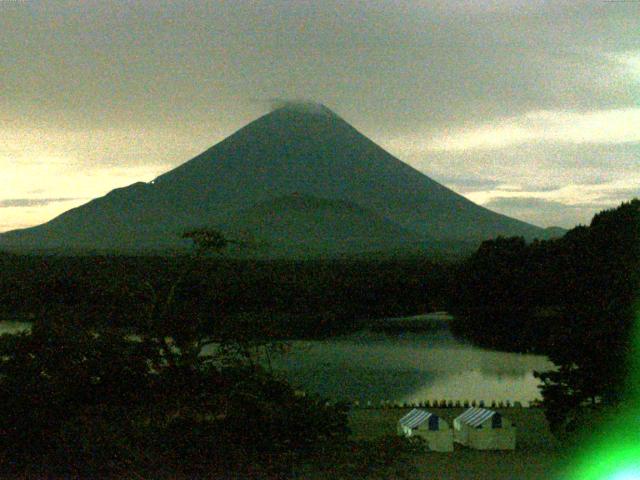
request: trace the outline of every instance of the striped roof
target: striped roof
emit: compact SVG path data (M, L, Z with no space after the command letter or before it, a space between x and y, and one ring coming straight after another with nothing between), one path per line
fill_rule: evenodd
M413 409L406 415L399 420L399 423L403 426L410 428L415 428L420 425L426 421L432 416L437 417L432 413L422 409Z
M496 412L488 409L474 407L467 410L455 419L456 420L461 423L464 423L473 427L477 427L482 424L482 423L496 414Z

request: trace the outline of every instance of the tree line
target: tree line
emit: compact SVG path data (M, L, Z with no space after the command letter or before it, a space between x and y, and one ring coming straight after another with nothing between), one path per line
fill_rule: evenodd
M453 327L455 332L483 346L504 350L545 353L558 366L557 370L539 373L547 416L554 428L566 430L576 429L586 410L623 402L632 357L634 320L640 284L640 200L635 199L616 208L596 213L589 226L577 226L558 239L528 243L521 238L499 238L484 242L474 254L458 268L449 307L456 315Z
M556 432L579 428L586 412L623 401L629 371L634 309L639 283L640 200L635 200L596 215L589 226L576 227L560 239L527 243L522 238L500 238L484 242L474 254L459 265L436 263L426 257L381 260L267 261L230 259L220 254L228 242L214 232L190 232L196 248L191 256L157 257L86 256L82 257L0 255L0 308L2 316L33 321L32 332L0 337L0 398L5 406L0 412L0 474L38 476L53 474L68 477L122 476L126 472L170 478L237 473L240 478L286 477L289 469L311 457L321 458L348 441L347 406L328 406L321 398L302 396L269 369L268 355L287 348L283 338L326 336L356 330L369 318L415 314L444 307L456 314L452 327L457 334L490 348L545 353L559 368L539 373L546 414Z
M162 294L148 284L154 300L140 316L135 337L118 327L101 322L87 322L84 310L48 309L34 319L31 331L0 337L0 475L19 478L288 478L298 462L312 462L319 451L347 448L347 405L330 405L318 397L301 395L262 362L260 353L277 349L278 342L235 335L222 338L205 333L197 316L187 321L176 315L175 307L181 304L176 292L192 278L208 250L221 251L226 243L218 233L199 232L193 237L197 253L184 262L179 274ZM209 243L212 236L221 242Z
M175 292L176 298L173 314L187 322L197 316L206 330L221 332L228 328L237 329L240 325L254 324L278 338L313 338L348 332L359 328L369 319L390 316L412 315L443 307L451 267L422 256L381 260L370 259L312 260L303 261L234 259L222 256L202 258L188 277L183 279ZM154 302L154 298L165 296L190 260L188 256L44 256L0 254L0 317L26 320L40 316L40 312L81 312L86 325L100 324L134 330L140 328L140 321Z
M395 439L380 446L354 442L348 438L348 404L329 405L323 398L301 393L270 368L271 357L289 348L281 339L296 336L326 336L356 329L367 316L421 312L428 302L441 298L437 285L446 275L424 259L380 263L368 261L256 263L225 258L222 252L230 242L216 231L198 230L184 234L194 242L194 254L180 257L44 257L5 255L1 257L0 300L5 316L32 321L31 331L0 338L0 476L44 478L291 478L299 469L324 470L329 457L346 476L371 467L384 468L407 452L408 445Z

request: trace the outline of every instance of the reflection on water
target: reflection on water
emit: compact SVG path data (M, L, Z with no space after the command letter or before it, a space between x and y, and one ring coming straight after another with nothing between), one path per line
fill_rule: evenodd
M378 402L384 400L407 402L419 402L429 400L450 400L519 401L524 403L539 398L538 381L533 376L533 370L548 370L553 366L544 356L506 353L481 349L457 340L445 329L433 333L390 335L366 332L322 341L293 341L293 352L274 360L273 367L301 388L329 398ZM0 325L0 333L15 333L30 329L30 323L3 321Z
M15 334L21 332L30 330L31 326L30 322L6 321L0 321L0 335L5 333L10 334Z
M508 400L513 401L528 402L539 397L538 382L530 371L522 377L505 376L498 374L494 375L475 370L439 376L432 383L421 388L401 399L402 401L417 402L428 400L450 399L455 400L483 400L489 403L494 400L498 402Z
M318 393L329 398L379 402L383 400L415 402L439 399L456 400L513 401L528 402L539 397L538 382L533 375L533 370L548 370L553 366L544 356L506 353L484 350L459 341L446 332L388 336L380 334L363 333L331 340L296 342L292 353L277 360L274 366L293 382L306 390Z

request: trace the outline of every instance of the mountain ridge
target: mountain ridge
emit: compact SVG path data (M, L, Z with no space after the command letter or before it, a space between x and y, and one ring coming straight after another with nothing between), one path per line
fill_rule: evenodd
M140 182L118 189L64 213L45 224L0 235L0 246L40 246L44 248L153 249L171 248L185 244L179 240L181 231L196 226L214 226L242 211L276 198L289 196L296 192L300 195L358 205L372 215L371 222L380 217L426 241L442 242L479 241L499 235L520 235L529 239L547 237L544 229L496 213L475 204L394 157L326 107L319 105L313 108L308 105L282 107L256 119L192 159L146 183ZM331 241L331 232L327 232L327 241Z

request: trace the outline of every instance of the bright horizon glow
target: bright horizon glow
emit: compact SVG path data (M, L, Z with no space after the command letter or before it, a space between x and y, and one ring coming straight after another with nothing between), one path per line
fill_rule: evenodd
M583 185L570 184L557 189L541 192L520 190L518 186L504 185L499 185L495 188L490 190L481 190L468 193L466 197L475 202L482 205L487 203L494 199L501 198L536 198L555 201L562 203L568 206L591 204L599 205L603 197L613 192L626 189L631 189L640 184L640 172L637 175L605 184Z
M52 128L24 126L14 126L3 131L3 143L0 147L0 175L3 180L3 189L0 195L0 232L40 225L73 208L100 197L117 188L125 187L137 182L149 182L161 174L177 166L173 161L180 163L200 153L202 140L195 139L180 127L169 133L160 128L137 129L131 126L96 130L91 128L66 129L59 132Z
M8 169L9 174L3 179L6 183L0 203L0 232L21 228L26 228L44 223L69 210L106 194L113 189L127 186L140 181L148 182L162 173L168 167L160 165L112 168L101 167L80 170L67 163L56 158L42 156L46 159L40 163L22 165L20 173ZM0 158L0 168L3 163Z
M16 129L7 138L6 148L0 150L0 169L6 184L0 200L0 232L42 224L64 212L106 194L113 189L127 186L138 181L147 182L189 159L200 151L197 146L204 140L188 140L188 134L183 137L174 132L169 145L160 130L133 132L116 129L99 132L87 131L67 131L63 137L55 137L52 132L41 129ZM632 191L640 185L640 174L631 174L621 178L595 184L576 184L566 178L566 185L558 189L528 190L517 184L500 184L493 188L468 191L452 188L473 202L483 206L498 198L540 199L553 201L570 209L576 205L593 205L593 214L602 209L603 202L612 207L620 203L611 200L620 190ZM484 127L462 135L453 134L442 145L457 148L465 145L502 148L510 142L533 138L532 134L523 127L506 124L494 128ZM619 133L617 139L640 137L640 129L634 128L640 121L640 108L586 117L585 123L597 119L589 128L600 128L610 117L619 122L629 116L627 129ZM407 137L399 136L382 142L390 150L396 149L398 158L430 175L416 160L406 160L407 153L416 148L432 148L433 144L407 143ZM135 164L124 162L120 164L97 163L81 166L84 159L91 155L116 158L115 147L119 144L130 145L122 156L137 159ZM550 216L546 224L534 218L519 217L517 212L498 211L543 227L558 225L568 228L575 226L578 222L570 224L559 222ZM571 115L558 115L547 112L534 112L524 117L552 122L560 118L571 119ZM574 126L574 138L579 138L579 126ZM30 199L39 204L25 205ZM28 148L22 148L25 138ZM605 139L606 130L599 135ZM2 204L11 200L12 206ZM144 162L151 157L155 162ZM25 204L20 206L16 200Z

